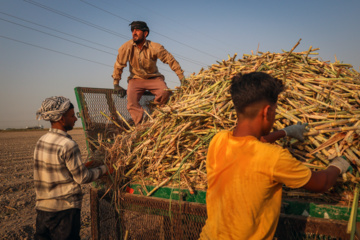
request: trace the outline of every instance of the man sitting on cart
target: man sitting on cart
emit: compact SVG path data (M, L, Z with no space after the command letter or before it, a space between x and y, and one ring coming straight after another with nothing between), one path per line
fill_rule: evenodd
M179 64L171 54L160 44L146 39L150 31L146 23L142 21L135 21L130 24L132 33L132 39L123 44L119 49L112 76L115 91L119 93L122 98L127 93L127 108L136 126L142 121L144 111L139 102L146 89L155 95L154 103L160 105L164 104L168 101L170 94L163 75L158 70L156 63L158 59L169 66L177 75L180 80L184 79L183 71ZM127 66L127 62L129 62L130 75L128 78L128 87L126 92L119 84L123 70Z

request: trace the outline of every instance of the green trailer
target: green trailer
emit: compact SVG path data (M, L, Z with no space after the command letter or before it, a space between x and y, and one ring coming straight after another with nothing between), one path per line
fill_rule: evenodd
M94 185L91 190L91 227L92 239L198 239L199 235L207 217L206 210L206 191L197 191L190 193L188 189L180 189L165 187L158 188L149 198L146 194L153 190L155 186L131 184L121 198L118 210L113 203L112 194L100 187ZM297 197L284 197L282 202L280 219L274 239L350 239L347 229L351 211L351 205L324 203L312 200L304 200ZM81 119L87 141L87 147L90 158L94 154L96 149L90 141L97 138L98 134L116 134L118 130L117 125L124 124L117 111L127 120L131 118L126 109L127 97L121 98L115 94L112 89L76 87L75 92ZM148 103L155 97L149 93L145 93L139 103L147 109ZM360 215L356 214L356 223L360 220Z

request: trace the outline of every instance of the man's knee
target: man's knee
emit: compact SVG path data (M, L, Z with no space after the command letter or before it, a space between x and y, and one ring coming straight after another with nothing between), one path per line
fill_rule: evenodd
M170 96L170 92L165 90L161 90L163 91L159 91L155 96L154 102L158 104L164 104L168 101Z

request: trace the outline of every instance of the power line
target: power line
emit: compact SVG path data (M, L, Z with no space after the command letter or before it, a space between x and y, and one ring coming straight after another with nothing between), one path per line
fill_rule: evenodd
M60 15L71 19L73 20L84 24L95 28L102 31L118 36L127 40L130 40L130 38L126 36L100 26L92 23L73 16L63 12L57 10L38 3L30 0L24 0L24 1L44 9ZM179 58L197 65L204 67L205 64L205 66L208 64L198 62L194 60L178 55ZM174 54L173 54L173 55L177 56Z
M106 10L99 7L95 5L89 3L82 0L80 0L80 1L97 9L109 14L127 22L130 23L131 21L118 15ZM208 64L204 63L191 59L190 59L178 54L172 53L172 55L176 56L176 57L185 61L187 61L200 66L203 67L207 65ZM155 33L157 32L151 31Z
M39 32L67 41L83 46L89 48L106 53L114 56L116 54L108 52L89 46L61 37L42 31L36 29L20 24L1 18L0 19L1 20L26 28L27 28L31 30ZM117 49L108 47L104 45L90 41L86 40L87 39L80 38L76 36L59 31L55 29L51 28L26 20L7 14L2 12L0 12L2 14L18 19L25 22L29 23L55 31L72 37L77 38L81 40L95 44L106 47L113 50L117 51ZM169 70L165 69L159 67L159 69L163 70L167 72L171 72ZM182 59L181 57L178 58ZM187 60L185 59L184 59L185 61Z
M37 6L44 9L60 15L71 19L82 23L86 25L90 26L99 30L109 33L127 40L130 40L130 38L117 32L111 30L100 26L87 21L81 19L70 15L60 11L54 9L38 3L30 0L24 0L24 1Z
M158 32L154 31L151 32L159 35L170 40L187 47L191 49L199 52L206 55L213 57L217 59L219 59L219 58L206 52L193 47L189 45L172 38L169 37ZM86 2L83 0L79 0L82 2L95 8L105 12L112 15L113 16L117 17L127 22L131 22L131 21L108 11L97 6ZM207 65L206 63L205 65Z
M114 55L113 53L105 51L80 43L74 41L58 36L52 34L39 30L33 28L20 24L14 22L1 18L0 19L0 20L8 22L25 28L42 33L47 35L61 39L75 44L79 45L95 50L112 55Z
M68 39L61 37L42 31L26 26L1 18L0 19L1 20L20 26L27 28L34 31L41 32L41 33L49 35L60 39L74 43L88 48L103 52L109 54L113 56L117 56L113 53L107 52L99 49L88 46L84 44L79 43ZM162 71L171 72L171 71L159 67Z
M17 42L21 43L35 47L57 53L68 56L79 59L90 62L94 63L108 67L112 67L110 68L114 67L112 66L98 62L84 58L80 57L70 54L66 53L51 49L40 46L33 44L22 41L8 37L0 35L1 38L3 38Z
M108 67L113 68L113 66L102 63L88 59L77 56L70 54L62 52L48 48L47 48L33 44L15 39L8 37L0 35L0 38L8 39L9 40L24 44L38 48L53 52L58 53L63 55L72 57L78 59L94 63ZM159 68L160 69L167 72L172 72L165 69ZM173 81L167 80L165 81L175 83L177 84L178 83Z
M116 32L102 27L76 17L72 16L68 14L52 8L46 6L30 0L23 0L29 3L44 9L52 12L79 22L84 24L95 28L117 36L119 36L126 39L126 40L130 40L130 38L124 35L120 34ZM177 54L172 54L179 58L192 63L203 67L207 65L207 64L196 61ZM111 14L128 22L130 22L130 21L119 16L111 13L103 9L97 7L91 4L88 5L90 5L101 10Z
M136 4L139 7L146 9L147 11L151 11L155 13L158 16L160 16L173 22L179 25L184 26L185 26L182 22L181 24L173 19L162 14L144 6L144 5L138 3L134 1L131 1L132 4ZM185 27L187 28L198 34L199 33L206 37L208 39L213 39L213 40L222 44L229 45L229 43L224 43L226 42L220 41L220 40L213 37L209 34L206 34L202 32L197 29L195 31L195 29L188 26ZM225 50L220 48L216 45L212 45L214 46L218 49L222 51L224 51Z
M100 43L95 42L70 34L57 30L53 28L48 27L44 25L39 24L34 22L17 17L3 12L0 12L1 14L6 15L11 17L22 21L25 22L38 26L54 31L71 37L91 43L97 45L113 50L117 50L118 49L114 48L104 45Z

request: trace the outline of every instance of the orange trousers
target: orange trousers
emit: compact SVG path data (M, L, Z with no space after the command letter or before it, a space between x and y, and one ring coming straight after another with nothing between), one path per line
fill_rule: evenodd
M168 88L162 76L149 79L137 79L139 78L130 79L128 83L127 94L127 108L135 124L138 125L142 120L144 114L144 110L139 103L142 96L146 90L150 91L151 93L155 95L154 103L162 105L168 101L171 92L165 90Z

